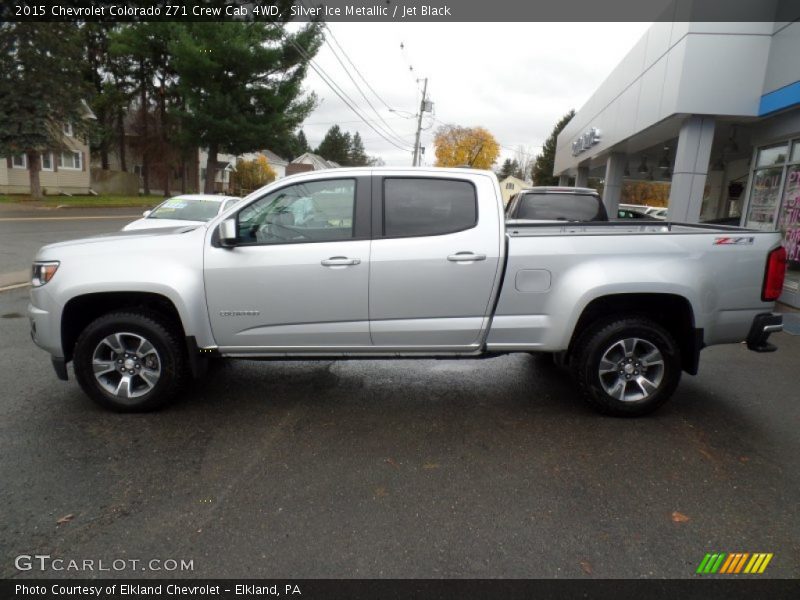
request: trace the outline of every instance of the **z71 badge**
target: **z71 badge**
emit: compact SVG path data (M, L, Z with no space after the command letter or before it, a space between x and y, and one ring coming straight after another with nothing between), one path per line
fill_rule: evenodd
M754 237L750 236L751 237L718 237L714 239L713 245L752 245L754 241Z

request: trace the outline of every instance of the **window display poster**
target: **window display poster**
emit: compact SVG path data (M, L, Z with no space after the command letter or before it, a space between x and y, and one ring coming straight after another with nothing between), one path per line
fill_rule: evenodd
M746 226L747 228L775 231L775 215L778 204L783 168L758 169L754 174L750 204Z
M780 228L784 235L784 246L787 252L787 259L792 262L800 262L800 165L794 165L788 168L787 172L782 204L783 210Z

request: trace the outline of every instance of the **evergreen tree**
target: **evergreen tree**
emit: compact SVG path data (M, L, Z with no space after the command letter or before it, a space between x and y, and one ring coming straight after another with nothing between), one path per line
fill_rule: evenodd
M327 160L334 161L343 166L349 166L350 162L351 139L350 134L346 132L342 132L338 125L333 125L327 132L325 136L315 152Z
M311 151L304 133L302 130L298 130L298 132L287 139L285 145L281 146L276 146L270 149L282 156L288 160L291 161L305 153Z
M349 166L365 166L369 165L370 158L367 155L360 134L356 131L351 141L349 152Z
M498 179L502 180L512 175L514 170L514 167L511 159L505 159L501 166L501 167L497 174Z
M127 79L129 88L134 90L137 101L136 132L136 146L142 157L142 174L145 194L148 194L152 177L150 156L158 156L162 186L165 196L170 195L170 174L178 157L174 156L178 139L170 108L176 103L176 77L169 45L170 40L178 36L181 25L173 22L141 22L117 26L108 36L109 49L112 60L119 60L128 66Z
M322 41L321 23L309 23L292 34L284 29L285 22L188 22L171 45L180 90L186 101L179 114L183 134L208 150L208 167L206 171L205 192L213 192L218 152L238 154L263 148L285 148L297 127L313 108L316 97L303 95L301 85L306 73L308 58L315 55ZM285 9L285 20L289 19L291 0L282 0L276 4ZM302 55L296 47L304 48Z
M303 130L301 128L298 132L296 136L296 141L297 157L307 152L311 152L311 149Z
M575 115L575 111L571 110L559 120L552 132L545 142L542 153L537 156L532 171L532 178L535 185L558 185L558 178L553 175L557 138L559 134Z
M72 124L74 135L85 136L89 129L84 101L85 91L81 69L83 59L79 28L74 23L4 22L0 24L0 156L9 157L22 154L26 155L29 172L31 196L36 199L43 197L40 182L41 153L68 150L63 133L64 124ZM90 157L84 157L84 166Z

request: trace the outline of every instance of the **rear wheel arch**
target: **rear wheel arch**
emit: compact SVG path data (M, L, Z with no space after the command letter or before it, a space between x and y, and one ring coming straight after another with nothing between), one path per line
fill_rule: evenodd
M651 320L665 329L674 337L680 349L682 370L692 375L697 374L700 350L703 346L703 330L696 328L694 312L691 302L685 297L678 294L660 293L625 293L601 296L590 301L582 311L573 330L566 356L568 362L576 350L575 346L584 331L599 320L617 317L640 316Z

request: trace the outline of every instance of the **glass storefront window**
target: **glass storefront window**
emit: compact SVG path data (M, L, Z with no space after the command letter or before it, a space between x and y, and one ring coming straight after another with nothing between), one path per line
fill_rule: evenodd
M787 143L782 144L760 149L757 156L756 165L757 168L783 164L786 162L788 147Z
M789 305L800 308L800 137L789 141L757 149L754 167L752 171L745 226L754 229L769 231L779 231L783 237L782 243L787 252L787 270L783 293L779 300Z
M789 162L800 162L800 140L796 140L793 144L793 148L791 157Z
M783 170L782 166L756 170L753 175L747 219L745 226L754 229L775 231L775 221L778 205Z
M788 167L782 201L782 214L780 222L780 229L784 236L783 245L787 252L788 266L784 287L789 291L797 293L800 289L800 164Z

